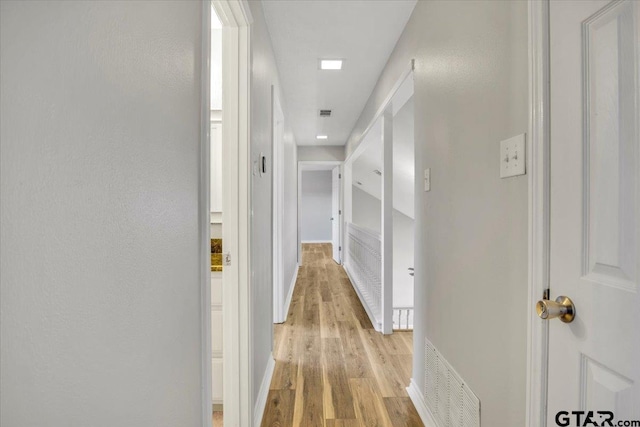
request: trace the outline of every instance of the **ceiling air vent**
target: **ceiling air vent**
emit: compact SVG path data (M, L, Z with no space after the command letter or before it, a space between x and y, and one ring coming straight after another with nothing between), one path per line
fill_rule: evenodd
M319 113L320 117L330 117L332 113L332 110L328 109L321 109Z

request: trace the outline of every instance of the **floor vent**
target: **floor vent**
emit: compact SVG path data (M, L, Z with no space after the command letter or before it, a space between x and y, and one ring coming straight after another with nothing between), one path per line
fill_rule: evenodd
M438 423L438 427L480 427L480 403L478 398L433 345L429 340L425 340L425 388L424 393L426 405Z
M319 113L320 117L330 117L332 113L332 110L328 109L321 109Z

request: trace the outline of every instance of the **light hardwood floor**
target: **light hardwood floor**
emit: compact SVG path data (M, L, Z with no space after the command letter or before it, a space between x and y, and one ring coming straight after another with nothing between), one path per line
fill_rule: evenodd
M344 270L331 259L331 244L304 244L302 261L286 323L276 326L274 352L276 364L262 423L263 427L303 427L424 426L405 390L410 381L412 360L412 332L398 332L385 337L374 330Z

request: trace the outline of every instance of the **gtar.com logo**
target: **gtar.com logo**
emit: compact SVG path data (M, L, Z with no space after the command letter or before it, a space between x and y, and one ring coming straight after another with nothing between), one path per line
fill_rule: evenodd
M615 420L614 412L608 411L561 411L556 414L555 419L556 425L560 427L586 427L590 426L597 427L603 427L607 426L612 427L640 427L640 420Z

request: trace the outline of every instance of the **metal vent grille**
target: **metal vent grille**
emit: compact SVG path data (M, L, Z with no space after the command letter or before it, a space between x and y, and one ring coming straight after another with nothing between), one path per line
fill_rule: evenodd
M480 427L480 403L478 398L432 344L425 338L425 386L424 393L426 405L435 419L439 427Z
M332 110L328 109L321 109L319 113L320 117L330 117L332 113Z

